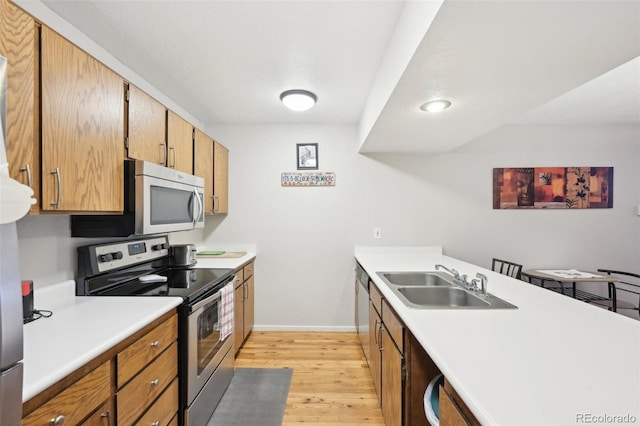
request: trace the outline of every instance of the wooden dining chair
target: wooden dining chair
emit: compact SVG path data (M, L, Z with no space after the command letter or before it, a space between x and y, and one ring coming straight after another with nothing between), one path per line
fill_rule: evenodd
M517 279L521 279L522 265L509 261L496 258L492 258L492 270L500 273Z
M608 285L609 300L594 300L589 302L604 307L611 311L616 312L620 309L627 309L637 311L640 317L640 274L633 273L608 269L598 269L598 272L602 272L608 275L615 275L617 280L616 282L609 282ZM624 300L619 300L617 296L619 291L633 294L633 297L638 296L638 305Z

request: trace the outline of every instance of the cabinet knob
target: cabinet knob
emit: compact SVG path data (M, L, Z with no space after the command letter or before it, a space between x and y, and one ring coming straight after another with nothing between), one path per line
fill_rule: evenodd
M159 381L160 380L156 379L150 382L151 387L152 386L158 386L159 382Z
M51 425L56 426L63 425L64 423L65 417L62 415L60 415L56 417L51 419L49 423Z
M160 341L155 341L149 345L151 346L151 347L155 349L157 349L158 348L160 343L158 342Z

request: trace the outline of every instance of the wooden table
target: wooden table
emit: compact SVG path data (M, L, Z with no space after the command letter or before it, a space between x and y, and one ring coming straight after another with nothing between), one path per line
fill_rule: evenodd
M532 279L540 281L540 286L546 289L545 282L555 282L561 285L558 287L548 289L560 292L564 295L569 295L574 298L588 302L597 301L597 300L610 301L614 304L614 313L616 309L616 288L614 283L619 280L616 277L588 271L576 271L580 273L573 275L569 273L564 276L560 276L549 273L548 271L574 271L576 270L569 270L529 269L522 272L522 277L527 279L532 284ZM608 283L608 297L593 294L576 288L576 283L589 283L587 282L604 283ZM565 291L565 284L572 283L572 290L570 294ZM584 276L585 273L594 276Z

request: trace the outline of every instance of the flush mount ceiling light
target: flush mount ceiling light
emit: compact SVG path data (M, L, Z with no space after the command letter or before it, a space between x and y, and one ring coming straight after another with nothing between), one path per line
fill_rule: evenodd
M288 90L280 94L280 99L286 107L292 110L297 111L304 111L310 109L316 103L317 99L316 95L310 91L297 89L295 90Z
M447 108L451 105L451 102L447 100L441 100L443 99L439 100L433 100L425 103L420 106L420 109L427 112L438 112L442 111Z

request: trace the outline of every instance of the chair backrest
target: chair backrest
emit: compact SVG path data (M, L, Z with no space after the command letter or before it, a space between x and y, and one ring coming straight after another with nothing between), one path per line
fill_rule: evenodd
M522 265L510 261L494 258L492 260L492 270L500 273L517 279L521 279Z

